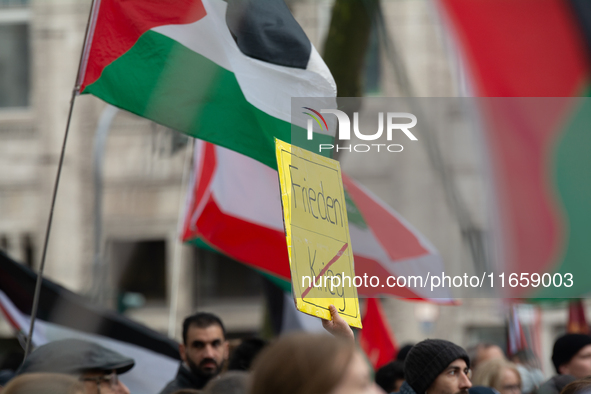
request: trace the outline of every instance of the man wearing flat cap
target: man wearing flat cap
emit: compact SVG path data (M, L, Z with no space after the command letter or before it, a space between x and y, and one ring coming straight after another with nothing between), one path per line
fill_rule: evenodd
M450 341L435 339L428 339L414 345L406 356L404 370L406 380L401 387L400 394L468 394L468 390L472 385L470 381L471 374L469 357L464 349Z
M582 334L565 334L557 339L553 348L552 361L558 374L553 377L540 386L538 394L559 394L567 384L577 379L581 379L591 375L591 336Z
M17 373L21 374L38 372L63 373L78 376L85 384L87 394L130 394L129 389L118 379L118 375L122 374L130 370L135 364L134 360L92 342L76 339L66 339L48 343L35 349L28 357Z

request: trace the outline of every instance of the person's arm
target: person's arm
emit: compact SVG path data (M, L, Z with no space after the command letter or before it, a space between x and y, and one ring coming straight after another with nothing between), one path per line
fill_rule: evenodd
M346 321L339 315L337 310L334 305L330 305L329 309L331 316L331 320L322 319L322 322L324 329L334 336L345 339L355 341L354 333Z

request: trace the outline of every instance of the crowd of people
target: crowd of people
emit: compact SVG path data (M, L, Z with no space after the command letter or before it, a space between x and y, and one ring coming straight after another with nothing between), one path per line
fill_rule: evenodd
M176 376L161 389L160 394L366 394L390 393L411 394L582 394L591 393L591 336L580 334L566 334L557 339L551 357L557 374L546 381L536 362L536 355L526 350L518 352L508 360L500 347L483 342L466 350L451 342L439 339L428 339L415 344L402 347L394 360L373 373L367 360L355 342L353 331L338 314L335 308L330 307L332 319L323 321L324 328L332 335L300 333L288 335L270 343L257 338L246 339L231 350L223 323L217 316L209 313L197 313L186 318L183 324L182 342L179 346L180 363ZM2 394L129 394L129 390L118 377L134 367L134 360L95 343L76 339L67 339L48 343L35 349L13 375L0 381Z

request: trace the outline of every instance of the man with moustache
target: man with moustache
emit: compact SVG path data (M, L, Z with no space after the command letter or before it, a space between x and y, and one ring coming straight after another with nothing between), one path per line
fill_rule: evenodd
M225 329L221 320L215 315L208 313L197 313L186 318L183 323L183 343L178 346L182 362L175 378L167 384L160 394L169 394L181 389L195 389L200 390L213 378L219 374L228 358L229 350L228 343L225 338Z
M428 339L414 345L405 359L404 371L406 380L400 388L400 394L468 394L468 389L472 387L470 380L471 374L469 357L464 349L446 340L434 339Z

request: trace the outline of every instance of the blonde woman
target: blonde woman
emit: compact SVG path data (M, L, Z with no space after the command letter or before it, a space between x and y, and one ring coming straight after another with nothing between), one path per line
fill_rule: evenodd
M254 363L250 394L379 394L384 393L372 380L368 364L353 341L324 335L299 333L286 336L281 338L260 353Z
M494 359L481 364L475 372L472 381L473 385L489 387L496 389L501 394L521 394L521 378L516 365L508 361L501 359Z

